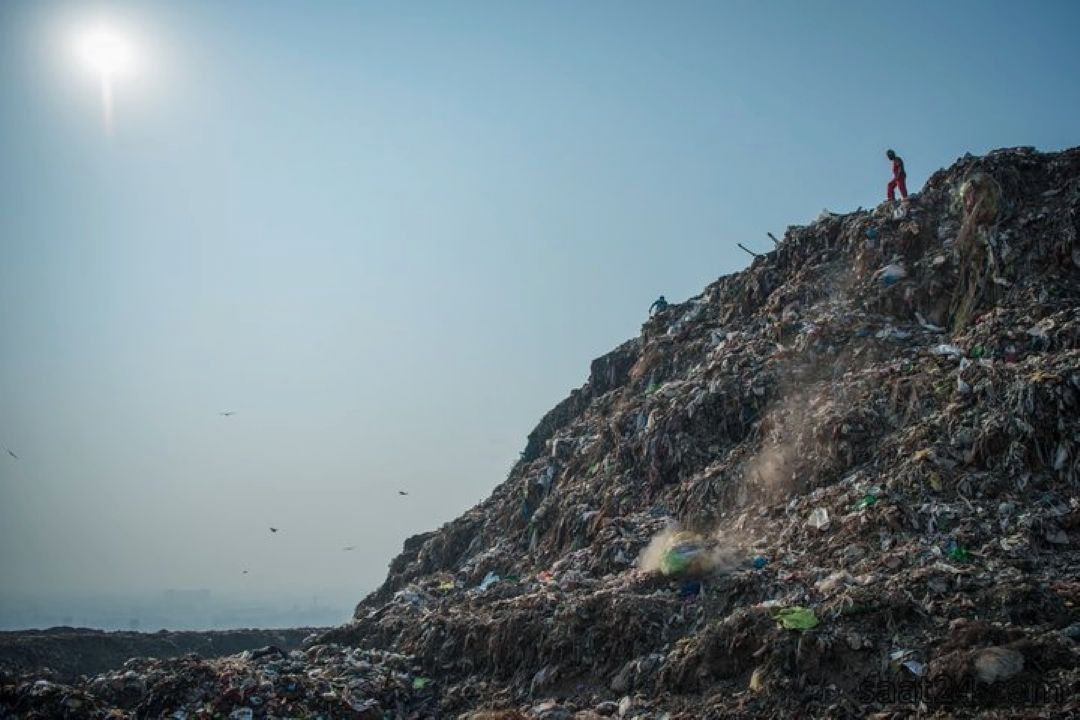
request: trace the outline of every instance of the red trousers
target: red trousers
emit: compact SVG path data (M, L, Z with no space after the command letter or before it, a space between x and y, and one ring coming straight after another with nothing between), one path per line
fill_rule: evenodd
M889 202L895 200L895 190L898 189L902 198L906 199L908 195L906 188L906 175L901 175L893 178L887 185L887 194Z

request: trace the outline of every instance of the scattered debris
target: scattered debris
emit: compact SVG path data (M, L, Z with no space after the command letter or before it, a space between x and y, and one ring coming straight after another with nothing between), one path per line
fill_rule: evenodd
M989 684L1009 679L1023 670L1024 666L1024 658L1022 654L1013 649L1002 647L991 647L979 651L974 657L974 666L979 680Z
M747 248L740 243L736 243L737 246L744 251L754 257L757 258L761 257L762 255Z
M823 530L829 526L830 522L829 514L827 509L819 507L814 509L811 513L807 521L807 525L818 530Z

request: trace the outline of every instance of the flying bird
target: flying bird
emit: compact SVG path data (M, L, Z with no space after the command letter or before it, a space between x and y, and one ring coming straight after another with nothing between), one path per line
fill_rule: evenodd
M236 411L226 411L217 413L221 416L225 417L229 417L236 414Z
M399 495L403 496L407 496L408 494L408 492L399 490L398 493Z
M355 549L355 546L347 546L343 548L343 551L351 551Z
M249 571L245 569L245 570L242 571L242 574L248 574Z
M278 532L278 528L272 527L269 528L272 533L276 533Z
M18 460L19 458L14 452L7 448L7 452L13 459Z

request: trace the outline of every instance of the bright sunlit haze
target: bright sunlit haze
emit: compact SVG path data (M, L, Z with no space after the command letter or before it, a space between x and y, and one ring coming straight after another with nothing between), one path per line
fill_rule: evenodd
M82 59L89 68L104 77L113 77L131 70L133 59L132 52L129 42L115 31L107 27L97 27L86 32L81 39L80 46Z

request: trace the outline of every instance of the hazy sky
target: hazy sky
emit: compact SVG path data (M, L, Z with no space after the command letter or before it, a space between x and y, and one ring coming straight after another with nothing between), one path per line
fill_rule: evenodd
M769 248L765 232L882 199L890 170L883 151L892 146L906 159L911 189L964 153L1018 144L1057 150L1080 142L1080 3L1074 2L552 2L209 2L68 4L3 0L0 10L0 444L20 457L0 453L0 575L7 590L130 592L170 587L272 593L310 589L355 600L376 585L405 536L449 521L500 483L540 415L586 379L589 361L636 333L657 293L680 301L749 260L734 244ZM127 36L137 51L132 73L115 79L113 127L103 128L99 81L79 61L74 38L101 21Z

